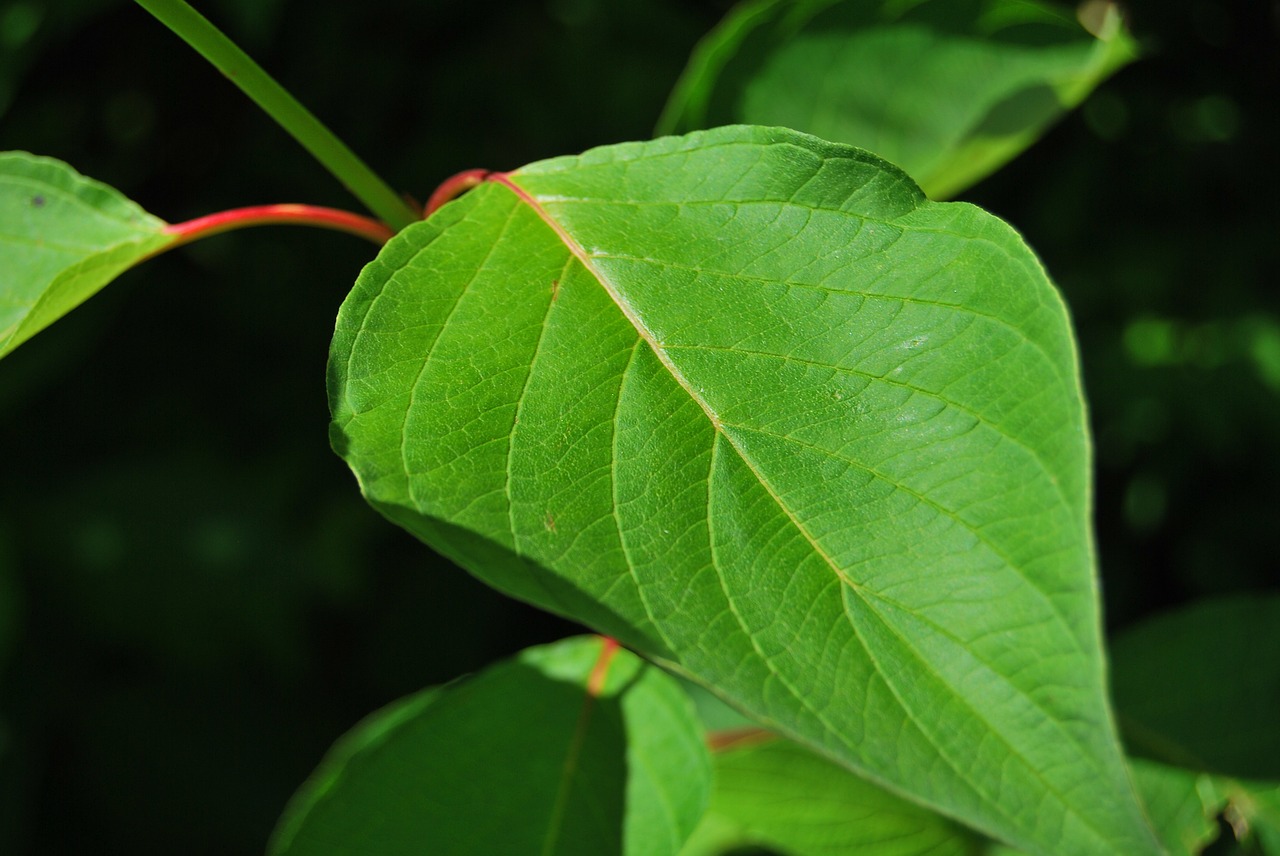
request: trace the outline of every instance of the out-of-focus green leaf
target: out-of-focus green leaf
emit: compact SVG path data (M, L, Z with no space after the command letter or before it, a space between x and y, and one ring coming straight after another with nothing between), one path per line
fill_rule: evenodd
M1262 779L1280 779L1280 627L1280 596L1249 595L1204 602L1149 621L1119 636L1112 647L1112 680L1120 725L1132 752L1188 768Z
M1172 856L1197 856L1218 834L1216 819L1226 802L1226 796L1211 775L1143 760L1132 760L1131 765L1138 788L1153 826Z
M1251 785L1244 793L1236 793L1232 795L1232 802L1240 812L1240 816L1245 822L1249 831L1262 846L1267 856L1280 856L1280 784L1272 783Z
M150 215L110 187L83 176L61 161L20 152L0 152L0 283L0 358L84 301L125 270L176 240L163 232L166 223Z
M342 738L286 810L269 849L274 856L349 856L354 854L468 856L503 854L560 854L648 856L677 853L704 810L710 789L710 764L693 707L673 679L623 649L609 655L602 639L584 637L529 650L476 676L406 698L371 716Z
M501 174L392 240L365 270L340 312L330 362L332 438L376 508L492 584L515 596L591 624L708 685L759 720L973 826L1041 853L1136 856L1158 850L1131 789L1106 706L1089 529L1087 439L1071 335L1062 302L1032 254L1008 226L970 205L930 203L902 172L866 152L788 130L739 127L598 149Z
M1123 29L1115 8L1095 3L1096 37L1062 6L1023 0L759 0L741 4L697 48L659 121L659 132L672 133L738 122L789 127L868 149L903 167L933 199L950 197L982 178L1029 146L1056 118L1082 101L1101 81L1136 56L1135 45Z
M752 844L795 856L846 856L969 856L980 852L983 839L936 813L894 795L793 742L761 732L762 739L745 739L740 745L724 748L714 753L715 785L707 814L681 856L718 856Z

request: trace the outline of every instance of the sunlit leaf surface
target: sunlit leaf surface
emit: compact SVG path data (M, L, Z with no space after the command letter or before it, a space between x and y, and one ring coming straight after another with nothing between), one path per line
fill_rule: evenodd
M375 507L497 588L607 632L715 688L754 717L931 806L1035 852L1058 855L1157 852L1130 788L1106 708L1089 531L1087 439L1073 347L1064 306L1031 253L1008 226L970 205L930 203L903 173L865 152L782 129L731 127L545 161L493 179L392 241L364 272L341 310L330 361L332 437Z

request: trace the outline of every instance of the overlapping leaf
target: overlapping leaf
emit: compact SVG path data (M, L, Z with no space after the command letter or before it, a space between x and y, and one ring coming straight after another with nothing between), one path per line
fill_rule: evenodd
M760 0L741 4L700 44L665 109L658 130L668 133L736 122L786 126L869 149L903 167L934 198L948 198L986 175L1030 145L1051 122L1083 100L1101 81L1137 55L1115 9L1104 3L1091 4L1097 37L1085 29L1065 6L1028 0L927 0L905 3L882 0Z
M1276 723L1280 704L1280 597L1250 595L1209 601L1151 620L1121 635L1114 644L1113 686L1124 735L1133 752L1194 769L1262 779L1280 779L1280 726Z
M899 791L1034 852L1059 855L1158 852L1131 791L1106 707L1088 526L1087 442L1073 348L1064 307L1033 256L1009 227L969 205L929 203L904 174L870 154L782 129L733 127L542 162L496 178L390 242L363 274L341 310L329 367L334 439L373 505L499 589L600 628L709 685L757 718Z
M85 177L60 161L19 152L0 153L0 324L0 358L93 295L123 271L176 240L163 232L166 223L152 216L108 186Z
M715 752L716 783L708 813L680 856L719 856L751 845L772 848L792 856L977 856L984 847L982 838L929 810L906 801L787 740L766 735L760 740L745 739L742 744Z
M269 851L280 856L352 856L356 854L466 856L525 854L601 856L673 856L696 825L710 790L710 765L693 708L673 679L624 650L603 656L601 639L579 638L530 650L473 678L406 698L368 718L340 741L286 810Z

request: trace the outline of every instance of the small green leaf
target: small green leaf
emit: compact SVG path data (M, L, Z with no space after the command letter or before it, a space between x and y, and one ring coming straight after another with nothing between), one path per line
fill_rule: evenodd
M1131 760L1131 768L1152 824L1172 856L1198 856L1205 847L1216 839L1218 833L1217 818L1227 801L1226 793L1211 776L1198 772L1141 760Z
M150 215L110 187L83 176L61 161L20 152L0 152L0 249L5 261L0 272L0 358L77 306L125 270L176 240L163 232L166 223Z
M1025 0L772 0L742 3L697 47L657 126L663 134L738 122L784 126L865 148L903 167L933 199L954 196L1027 148L1056 118L1082 101L1100 82L1136 56L1135 47L1110 4L1096 5L1098 38L1090 33L1064 7Z
M403 699L370 716L340 740L285 810L268 851L274 856L353 856L357 854L459 856L526 854L548 856L670 856L677 853L703 813L710 790L710 764L693 707L673 679L623 649L609 653L602 639L582 637L528 650L475 676Z
M394 238L365 270L340 312L330 362L332 437L375 507L488 582L519 598L588 623L711 687L758 720L970 825L1040 853L1139 856L1159 849L1140 812L1111 725L1104 684L1089 529L1087 439L1074 350L1064 306L1033 255L1007 225L969 205L929 203L903 173L870 154L784 129L730 127L537 163L485 184Z
M714 856L754 845L797 856L968 856L981 852L982 839L938 814L904 800L788 740L765 734L762 740L745 739L741 745L724 748L714 754L715 784L707 814L680 856Z
M1280 779L1280 728L1277 724L1280 694L1280 596L1247 595L1204 602L1149 621L1117 637L1112 648L1115 703L1126 742L1134 753L1193 769L1261 779Z

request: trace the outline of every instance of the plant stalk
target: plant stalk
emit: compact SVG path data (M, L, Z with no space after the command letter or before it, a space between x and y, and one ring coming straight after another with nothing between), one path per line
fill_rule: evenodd
M380 246L393 236L392 230L383 223L349 212L309 205L293 204L277 204L242 208L219 212L182 223L170 225L165 229L166 233L177 237L177 241L164 249L169 249L203 238L242 228L263 225L302 225L335 230L367 239Z
M397 232L421 217L338 138L224 34L184 0L134 0L186 42L234 83L313 156L374 214Z

